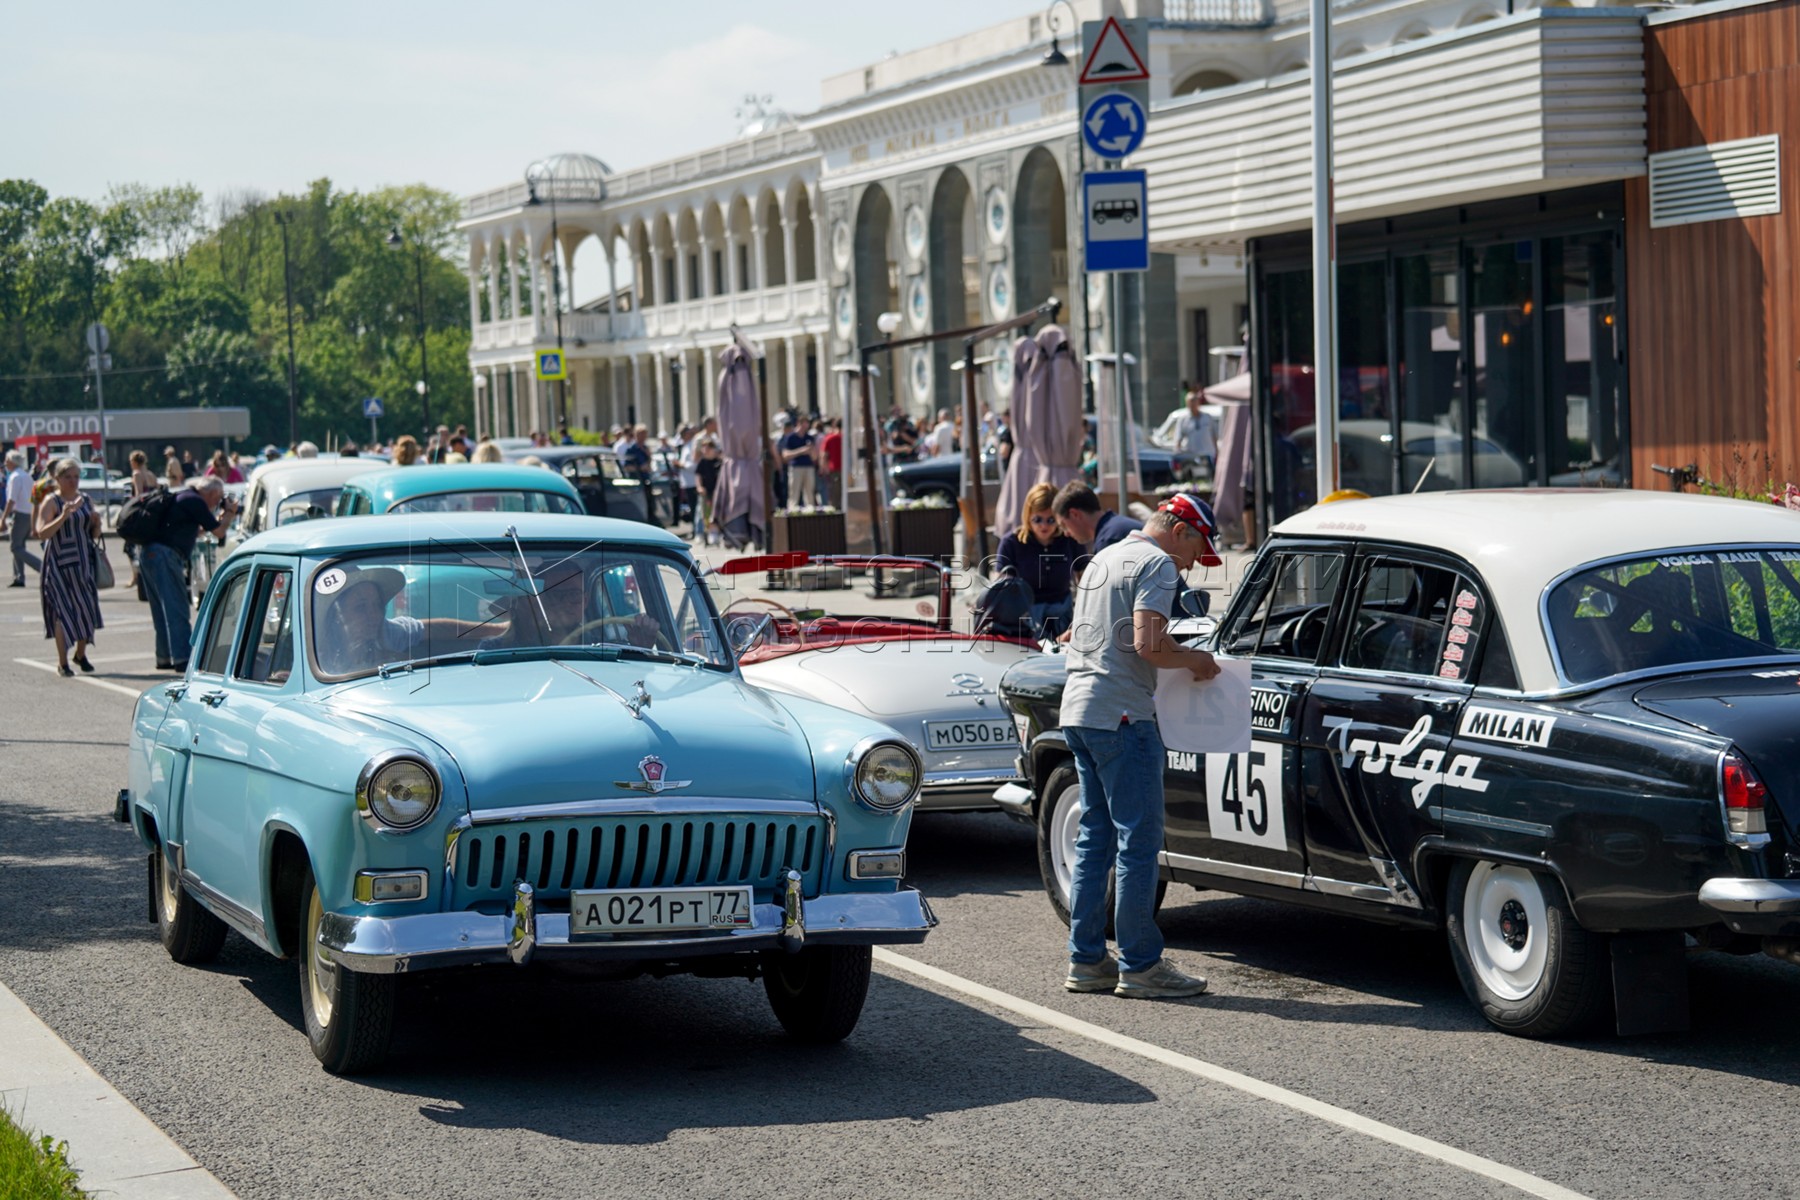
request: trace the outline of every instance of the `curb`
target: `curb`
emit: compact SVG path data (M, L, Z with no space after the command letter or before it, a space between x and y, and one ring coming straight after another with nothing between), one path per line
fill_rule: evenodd
M25 1129L68 1142L70 1163L80 1171L79 1187L95 1196L119 1196L157 1200L235 1200L235 1194L203 1168L67 1045L11 991L0 983L0 1064L0 1102Z

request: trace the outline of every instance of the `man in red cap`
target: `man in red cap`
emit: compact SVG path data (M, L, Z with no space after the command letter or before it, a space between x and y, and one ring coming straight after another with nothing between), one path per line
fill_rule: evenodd
M1061 723L1075 760L1083 800L1070 900L1070 964L1064 987L1075 992L1111 991L1123 997L1152 999L1194 996L1206 991L1206 979L1188 974L1163 957L1164 943L1154 913L1158 853L1163 843L1163 746L1156 723L1154 696L1158 668L1185 669L1204 682L1220 672L1209 653L1180 646L1167 634L1169 621L1182 587L1180 575L1197 563L1219 565L1209 512L1204 502L1179 494L1164 502L1142 529L1094 555L1076 588ZM1115 878L1114 923L1118 944L1117 958L1107 952L1105 908L1109 873Z

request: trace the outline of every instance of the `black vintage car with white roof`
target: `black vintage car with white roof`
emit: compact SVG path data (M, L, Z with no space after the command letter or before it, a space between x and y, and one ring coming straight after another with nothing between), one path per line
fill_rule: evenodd
M1800 515L1772 505L1647 491L1526 491L1408 496L1324 504L1280 524L1253 563L1208 648L1253 660L1253 743L1245 754L1166 754L1164 879L1405 924L1444 928L1465 990L1496 1027L1542 1038L1579 1030L1611 1011L1621 1033L1679 1030L1687 1025L1685 954L1693 946L1800 960ZM1021 730L1027 788L1003 788L1002 805L1038 825L1041 867L1053 904L1065 916L1080 789L1057 720L1063 664L1049 656L1012 668L1000 689Z

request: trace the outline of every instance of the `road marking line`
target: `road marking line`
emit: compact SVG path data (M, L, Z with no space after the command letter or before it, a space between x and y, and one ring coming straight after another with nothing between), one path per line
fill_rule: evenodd
M1349 1130L1496 1181L1545 1200L1589 1200L1584 1195L1512 1167L1458 1149L1270 1083L1107 1029L950 973L910 957L877 946L873 954L878 961L1029 1020L1091 1040L1280 1105Z
M73 678L77 682L119 693L134 700L138 699L147 688L137 689L103 680L93 679L82 675L78 675ZM16 663L55 674L58 670L55 665L28 658L14 658Z

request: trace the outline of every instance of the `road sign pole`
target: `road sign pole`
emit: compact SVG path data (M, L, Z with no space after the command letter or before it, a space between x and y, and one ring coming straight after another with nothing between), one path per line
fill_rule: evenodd
M102 479L105 480L106 448L106 412L103 387L103 377L106 354L97 351L94 355L96 399L99 419L99 458L102 465Z
M1123 306L1124 274L1114 274L1110 291L1113 310L1114 394L1118 431L1118 498L1116 511L1122 516L1129 515L1129 490L1127 477L1128 451L1130 444L1130 416L1127 405L1126 369L1124 339Z
M376 418L370 417L370 447L373 448L379 445L379 441Z

